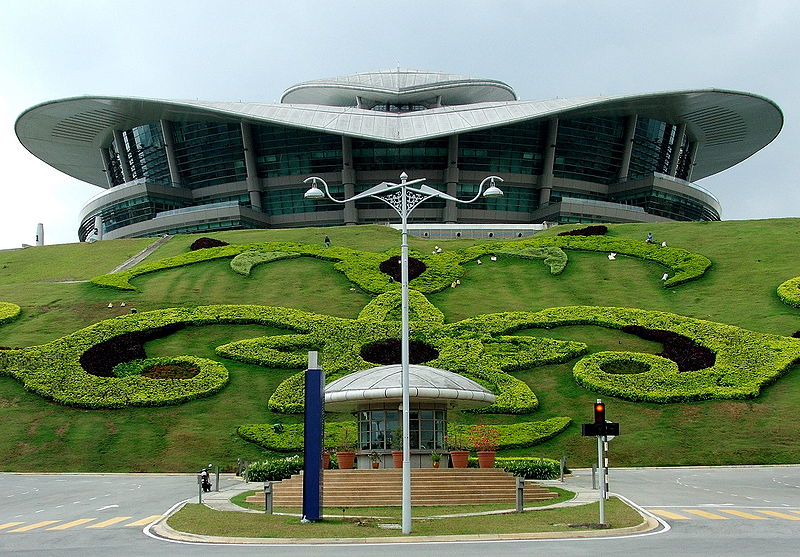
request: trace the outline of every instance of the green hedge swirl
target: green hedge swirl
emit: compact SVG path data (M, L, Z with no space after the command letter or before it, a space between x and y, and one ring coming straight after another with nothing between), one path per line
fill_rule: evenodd
M781 284L777 289L777 293L782 302L788 305L796 308L800 308L800 276L788 280Z

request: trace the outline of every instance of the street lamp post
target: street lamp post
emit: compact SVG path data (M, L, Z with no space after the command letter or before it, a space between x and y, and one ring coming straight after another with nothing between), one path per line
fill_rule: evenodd
M410 402L409 379L409 339L408 262L407 223L408 217L418 205L427 200L435 197L459 203L472 203L480 197L491 198L501 197L504 193L495 185L495 181L504 181L498 176L488 176L481 181L476 197L469 200L461 200L433 188L424 184L425 178L407 181L408 176L404 171L400 176L400 183L383 182L345 200L337 200L331 196L327 183L322 178L314 176L305 179L304 183L311 182L311 187L304 193L304 198L314 200L327 198L336 203L344 203L370 197L381 200L393 208L400 216L402 225L401 240L401 349L403 458L402 481L402 531L405 535L411 532L411 474L410 451ZM324 192L317 186L318 181L324 186ZM490 181L489 187L484 191L484 185Z

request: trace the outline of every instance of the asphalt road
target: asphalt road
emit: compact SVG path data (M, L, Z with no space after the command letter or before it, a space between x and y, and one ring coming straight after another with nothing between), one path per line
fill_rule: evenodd
M611 491L624 496L664 521L666 526L657 532L634 536L570 540L400 544L385 546L377 551L390 555L467 557L474 555L528 556L541 553L551 556L595 555L608 556L670 556L681 555L794 556L800 552L800 466L782 467L629 469L610 471ZM177 502L198 496L194 475L34 475L0 474L0 555L38 555L138 557L142 555L198 556L264 555L265 546L227 546L174 543L146 536L142 528ZM270 556L304 556L324 551L325 557L375 555L376 548L360 544L313 547L300 545L268 547ZM591 472L579 470L565 485L591 485ZM237 481L224 478L220 486L233 485Z

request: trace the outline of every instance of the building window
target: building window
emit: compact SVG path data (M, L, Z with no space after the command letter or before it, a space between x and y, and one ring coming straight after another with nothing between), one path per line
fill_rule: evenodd
M358 450L363 451L387 451L392 450L393 439L401 435L401 427L402 413L395 407L383 406L358 411ZM445 450L446 420L446 411L443 405L413 405L409 412L410 420L410 448L416 450L432 451L436 450L441 451ZM397 441L395 446L403 445L401 436Z

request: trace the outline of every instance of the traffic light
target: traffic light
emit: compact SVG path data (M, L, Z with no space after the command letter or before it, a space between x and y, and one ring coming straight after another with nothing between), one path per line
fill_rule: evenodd
M605 404L598 400L594 406L594 424L606 424L605 411Z

